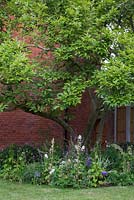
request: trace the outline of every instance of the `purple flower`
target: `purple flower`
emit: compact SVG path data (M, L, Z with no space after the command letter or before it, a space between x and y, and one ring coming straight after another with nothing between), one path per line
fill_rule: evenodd
M106 171L102 171L101 175L102 173L102 177L103 175L104 177L108 175L108 172Z
M88 157L86 161L86 166L89 167L91 166L92 162L90 157Z

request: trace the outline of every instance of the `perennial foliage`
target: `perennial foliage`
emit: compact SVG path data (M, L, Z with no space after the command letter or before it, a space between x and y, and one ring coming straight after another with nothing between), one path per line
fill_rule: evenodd
M83 145L82 147L82 138L83 137L79 136L76 143L71 145L69 150L67 154L63 156L62 152L55 148L54 140L52 140L50 147L46 149L35 148L27 146L23 147L17 147L13 146L0 152L0 156L2 161L0 166L0 177L11 181L24 182L35 184L41 184L63 188L84 188L104 186L115 185L134 185L134 153L132 147L128 146L127 150L123 150L119 145L113 144L107 147L104 151L100 149L99 145L97 145L92 149L88 153Z

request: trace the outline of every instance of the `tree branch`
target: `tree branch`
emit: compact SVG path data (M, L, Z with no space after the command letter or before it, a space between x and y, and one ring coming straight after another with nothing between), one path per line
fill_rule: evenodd
M53 114L44 112L35 112L31 110L24 105L25 106L20 105L22 106L13 106L10 108L8 108L4 111L12 111L18 108L24 111L25 112L29 113L45 118L49 119L56 122L57 123L65 130L69 133L72 139L74 139L76 136L76 134L72 127L63 119L60 117L54 116Z

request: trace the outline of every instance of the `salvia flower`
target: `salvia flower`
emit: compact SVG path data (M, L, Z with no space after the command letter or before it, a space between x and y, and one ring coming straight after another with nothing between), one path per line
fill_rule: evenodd
M103 175L104 177L108 175L108 172L106 171L102 171L101 175L102 173L102 177Z
M92 162L92 161L90 157L88 157L86 161L86 166L89 167L91 166Z

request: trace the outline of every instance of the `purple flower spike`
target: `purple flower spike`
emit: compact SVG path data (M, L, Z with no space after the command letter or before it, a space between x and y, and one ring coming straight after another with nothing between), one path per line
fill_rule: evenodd
M107 176L108 174L108 172L106 171L102 171L102 176Z
M92 162L90 157L88 157L86 161L86 166L89 167L91 166Z

